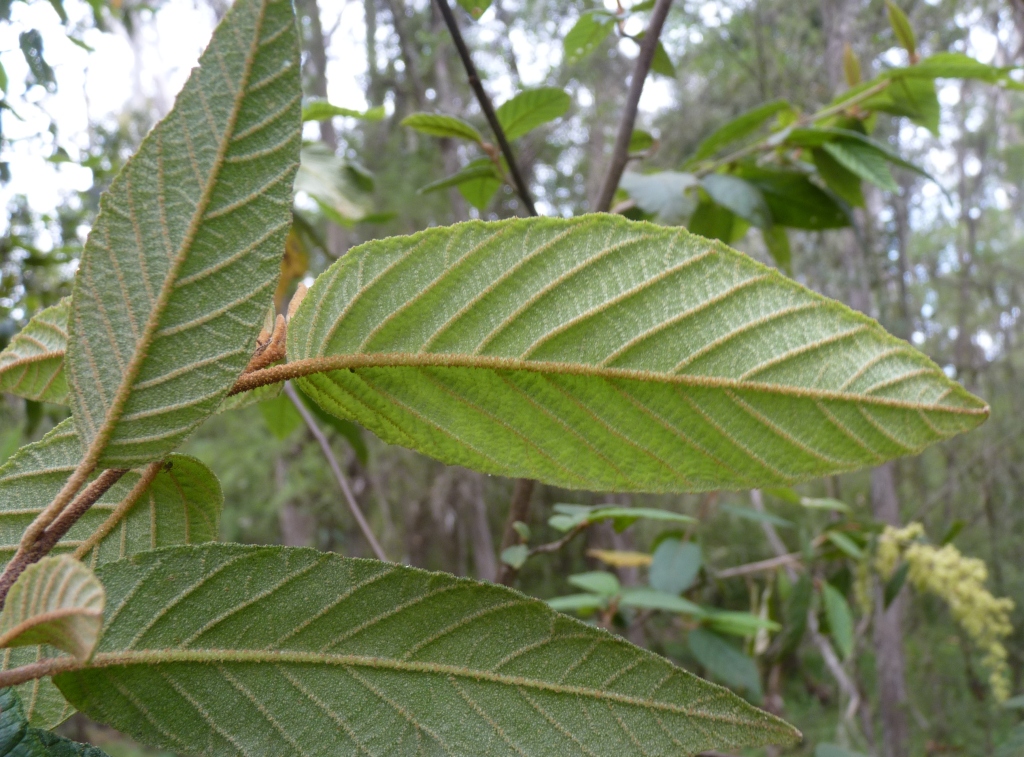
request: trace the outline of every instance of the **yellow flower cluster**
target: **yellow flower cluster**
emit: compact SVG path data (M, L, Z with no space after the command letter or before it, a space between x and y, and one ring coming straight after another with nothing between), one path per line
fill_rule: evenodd
M901 529L887 527L879 539L875 560L875 568L886 579L892 575L902 557L909 565L908 580L918 591L931 593L946 601L951 613L983 655L983 663L989 672L989 681L995 701L1005 701L1010 695L1009 669L1007 663L1007 652L1000 640L1013 633L1009 617L1014 607L1011 599L994 597L984 586L988 577L987 568L982 560L965 556L951 543L939 548L921 541L925 531L920 523L912 523Z

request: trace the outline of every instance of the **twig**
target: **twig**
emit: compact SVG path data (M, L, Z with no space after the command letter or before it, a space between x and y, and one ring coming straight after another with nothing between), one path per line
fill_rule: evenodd
M645 32L635 64L612 155L612 159L607 172L594 211L599 212L608 212L628 159L628 150L636 119L639 101L652 63L667 15L672 4L672 0L656 0L648 27Z
M530 504L535 482L530 479L516 479L500 546L501 552L518 542L518 536L513 525L518 521L525 522L528 516ZM497 581L503 585L510 586L518 573L518 569L502 562Z
M340 487L350 510L364 536L376 557L382 561L388 561L387 557L372 531L353 495L347 480L335 456L327 438L291 384L287 381L284 386L284 391L302 417L313 436L319 444Z
M510 144L498 119L491 100L483 88L481 80L449 4L447 0L434 0L450 33L468 77L468 81L493 132L508 166L516 191L531 216L537 215L533 200L518 167Z
M86 487L38 536L30 545L22 545L17 553L0 576L0 609L12 585L26 568L48 554L53 547L88 510L98 500L126 473L127 469L108 469Z
M714 573L715 578L721 579L744 576L755 573L770 571L780 567L787 566L800 562L802 555L798 553L788 553L779 556L726 569Z
M533 556L537 554L542 554L556 552L581 533L586 529L589 523L585 522L576 526L562 537L556 541L537 546L529 550L528 556Z

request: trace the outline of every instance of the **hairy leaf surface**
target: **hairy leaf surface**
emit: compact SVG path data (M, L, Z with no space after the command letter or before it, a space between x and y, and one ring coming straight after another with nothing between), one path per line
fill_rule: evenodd
M75 551L91 568L154 547L186 543L198 543L217 539L223 497L217 477L198 460L173 453L144 489L139 485L147 471L129 471L76 524L56 548L56 553ZM0 565L12 558L24 529L53 498L82 458L82 449L72 419L67 419L36 443L23 447L0 468ZM74 712L49 680L43 679L17 686L31 724L49 729ZM0 668L5 670L57 654L55 650L39 646L3 650Z
M36 314L21 331L12 338L9 344L0 354L0 391L12 393L31 400L67 404L68 388L63 369L64 356L67 345L67 326L69 302L66 297L58 304L45 309Z
M88 659L97 644L102 627L105 596L103 587L90 569L73 558L64 555L46 557L27 567L11 587L0 615L0 647L17 647L49 644L82 660Z
M223 20L168 116L150 133L105 194L83 254L72 297L67 371L73 409L83 441L106 467L128 467L162 458L214 411L245 366L276 285L285 238L291 222L292 184L298 161L301 125L298 41L291 3L286 0L238 0Z
M299 384L328 411L354 420L389 442L408 446L447 462L507 476L527 476L578 489L651 491L712 489L788 483L880 463L971 428L985 419L988 409L910 345L887 334L875 321L814 293L728 247L679 230L598 215L572 219L520 219L493 223L473 222L365 244L349 252L318 279L289 324L288 360L306 362Z
M75 706L143 742L180 752L219 755L575 755L684 755L704 750L793 741L796 731L734 696L609 633L557 614L542 603L502 587L375 561L348 559L307 549L213 545L153 551L102 567L99 573L108 593L107 622L99 648L90 665L55 676L55 682Z

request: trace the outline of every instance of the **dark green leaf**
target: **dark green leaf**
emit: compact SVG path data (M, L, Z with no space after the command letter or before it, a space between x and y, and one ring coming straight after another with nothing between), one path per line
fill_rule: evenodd
M793 586L785 606L784 617L785 621L780 643L781 657L796 650L805 633L807 625L807 618L813 597L813 583L809 575L804 572Z
M561 89L552 87L544 87L521 92L517 95L497 108L496 114L508 140L515 140L543 124L561 117L567 112L571 104L571 97Z
M688 634L687 641L689 649L698 662L707 672L710 677L731 687L746 691L756 701L760 701L762 694L760 675L755 661L736 647L730 642L713 632L705 629L695 629Z
M812 157L819 174L830 190L850 205L854 207L863 207L864 203L861 178L838 162L829 152L816 147L812 152Z
M500 181L494 163L486 158L480 158L471 162L456 174L436 181L422 187L418 190L418 194L425 194L461 185L460 184L483 179Z
M56 81L54 72L45 59L43 52L43 40L38 30L32 29L19 34L19 45L29 69L29 75L30 83L39 85L48 91L52 92L56 90Z
M825 583L823 587L823 598L826 617L828 621L830 633L837 649L843 659L849 658L853 651L854 635L854 629L852 613L845 597L841 592L829 583Z
M649 574L649 582L653 588L671 595L678 595L687 590L694 582L703 564L703 559L700 546L691 542L685 542L675 538L670 538L662 541L654 552Z
M754 225L761 228L766 228L772 225L771 213L760 190L752 184L738 177L726 174L712 174L702 178L702 186L713 201Z
M869 146L857 141L846 139L842 139L825 143L821 149L827 153L845 168L865 180L886 191L896 192L900 189L888 168L885 155Z
M459 138L482 144L483 139L479 132L471 125L455 117L441 114L419 113L414 113L402 120L401 125L408 127L425 134L440 138Z
M825 535L828 541L848 556L855 560L860 560L863 556L863 552L859 546L847 535L830 529Z
M780 171L750 167L745 167L742 172L744 177L760 189L770 209L775 223L792 228L816 230L839 228L849 225L849 218L830 196L810 181L805 175L790 171Z
M566 36L563 42L565 58L565 62L570 65L577 63L588 56L605 40L616 24L616 17L603 10L585 11Z
M692 233L711 239L717 239L729 244L735 239L737 220L735 214L726 208L709 200L701 200L692 214L687 224L688 230Z
M791 107L787 101L778 100L757 107L744 113L716 130L700 144L690 160L697 161L709 158L723 148L750 135L762 127L769 118Z
M953 542L966 525L966 521L960 519L956 519L951 524L942 538L940 542L940 546L944 546Z
M676 69L663 45L660 39L656 45L654 55L651 64L650 70L655 73L672 78L676 77Z
M30 727L24 714L20 700L12 688L0 689L0 756L5 757L108 757L103 751L96 747L71 741L45 730Z
M883 605L886 610L899 594L905 583L909 573L910 565L906 562L901 562L892 575L886 582L883 591Z
M761 230L762 236L769 253L777 265L788 274L792 274L792 255L788 232L782 225L772 225L771 227Z
M49 0L50 3L59 17L62 24L68 24L68 17L63 5L63 0Z

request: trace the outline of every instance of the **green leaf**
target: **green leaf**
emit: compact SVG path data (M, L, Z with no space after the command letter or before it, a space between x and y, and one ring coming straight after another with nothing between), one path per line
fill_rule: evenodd
M496 167L492 161L486 158L481 158L470 162L467 166L454 175L435 181L420 188L417 194L425 194L452 187L456 187L464 183L480 179L492 179L500 184L501 180L496 171Z
M616 596L620 590L620 583L614 574L603 571L592 571L574 575L568 577L568 582L573 586L588 592L603 596Z
M829 583L825 583L823 587L823 594L825 614L828 621L830 633L835 644L843 659L849 658L853 651L854 637L854 627L852 613L845 597L842 593Z
M775 223L792 228L815 230L839 228L849 225L849 218L830 196L814 184L803 174L790 171L777 171L768 169L745 167L742 176L760 189L769 207Z
M807 625L807 618L813 598L813 583L809 575L804 572L793 586L784 610L784 616L785 622L781 639L781 646L780 657L796 650L805 633Z
M886 610L899 594L905 583L909 573L910 564L906 562L902 562L886 582L883 591L883 605Z
M752 134L763 126L768 119L783 111L792 108L787 101L777 100L757 107L746 112L717 129L699 145L689 162L699 161L709 158L723 148Z
M48 0L60 19L61 23L66 24L68 23L68 17L63 5L63 0Z
M979 80L991 84L1004 83L1019 88L1019 83L1009 78L1009 74L1014 68L995 67L981 62L962 53L952 52L942 52L931 56L912 66L893 69L886 73L892 78L924 78L928 79L947 78Z
M655 589L673 595L678 595L690 588L697 576L703 563L702 551L699 545L674 538L667 538L660 542L653 555L653 559L649 574L649 583Z
M607 632L558 615L541 602L502 587L377 561L349 559L308 549L215 545L208 547L159 550L103 567L99 574L108 594L107 626L92 663L57 675L54 681L76 707L141 742L179 752L215 755L364 753L396 755L417 753L624 756L646 753L694 753L713 748L735 748L796 740L797 731L730 694Z
M29 81L42 87L50 92L56 91L56 81L54 72L45 59L43 51L43 40L39 31L35 29L30 29L19 34L19 45L29 69Z
M706 622L713 630L730 635L743 636L751 636L763 629L774 631L780 630L781 626L772 620L760 617L751 613L738 611L721 611L706 607L707 613Z
M887 11L889 20L896 37L899 42L909 54L912 62L917 55L916 46L916 38L912 27L906 14L891 0L886 0Z
M523 544L519 544L508 547L502 551L500 557L502 562L516 569L518 569L522 567L529 555L529 549L527 545Z
M830 190L850 205L854 207L864 207L864 200L861 177L847 168L828 152L820 148L815 148L811 150L813 162L820 176Z
M544 87L521 92L517 95L497 108L496 114L508 140L515 140L543 124L561 117L567 112L571 104L571 97L561 89L552 87Z
M840 532L829 530L825 535L827 540L848 556L855 560L860 560L863 556L863 552L857 544L848 536Z
M671 78L675 78L676 74L676 69L663 45L660 39L656 44L654 55L651 64L650 70L655 73Z
M799 497L797 503L806 508L813 509L818 509L839 512L850 512L851 508L842 501L831 498L821 498Z
M671 171L664 171L651 174L643 174L627 171L622 176L620 187L627 192L644 212L655 215L660 223L671 225L680 224L695 208L695 199L687 194L688 190L698 185L698 181L693 174Z
M459 5L476 20L480 18L483 14L491 5L491 0L457 0Z
M109 757L101 750L92 746L71 741L46 730L30 727L22 708L19 698L12 688L0 689L0 755L7 757Z
M482 144L483 139L479 132L471 125L455 117L441 114L419 113L414 113L402 120L401 125L408 127L425 134L440 138L459 138Z
M68 389L63 369L64 355L67 345L67 325L69 302L66 297L58 303L37 313L20 332L13 337L8 345L0 354L0 390L33 400L64 404L68 402Z
M549 525L561 531L567 531L580 525L600 522L604 520L612 520L617 531L621 532L638 520L643 519L681 523L696 523L695 519L689 516L665 510L653 508L605 506L588 507L577 505L568 505L559 503L554 505L554 510L560 514L549 519Z
M497 174L494 164L487 158L480 158L471 162L464 170L465 174L457 185L458 191L472 206L483 212L487 207L495 194L505 181ZM485 164L490 173L484 170Z
M1020 723L1011 730L1007 738L998 745L994 753L994 757L1019 757L1024 751L1024 723Z
M563 40L565 63L571 65L579 62L593 53L596 49L610 34L617 21L615 16L603 10L593 10L582 13L577 21Z
M647 150L654 146L655 140L653 136L645 130L635 129L631 135L628 151L632 153L642 152Z
M267 427L275 438L282 440L288 437L303 424L303 420L288 396L282 394L275 398L261 402L258 406Z
M883 91L863 101L860 106L866 110L876 110L894 115L907 117L912 121L928 129L934 134L938 134L940 107L932 78L924 77L899 77L893 79L891 84Z
M585 593L558 597L547 600L548 606L559 612L571 612L590 613L607 607L608 601L606 597L593 594Z
M821 148L844 167L862 179L871 183L886 191L899 192L899 187L889 170L885 155L869 146L857 141L846 139L842 139L825 143Z
M835 744L825 743L819 743L815 749L814 757L868 757L862 753L853 751Z
M677 595L655 589L643 587L625 588L621 594L620 605L638 609L660 610L670 612L679 613L698 618L702 618L706 616L705 610L697 604Z
M695 629L688 634L687 643L692 654L711 677L729 686L749 692L754 699L759 701L762 697L760 675L755 661L719 635L704 629Z
M302 107L302 122L321 121L336 117L349 117L369 121L381 121L385 116L385 110L383 106L372 107L365 111L355 110L334 105L326 101L320 100L313 100Z
M319 405L300 390L297 390L298 395L317 420L336 432L348 442L360 463L365 466L368 460L369 452L362 434L362 430L358 425L325 412Z
M792 255L788 232L783 226L773 225L761 230L763 240L770 255L777 265L788 274L792 274Z
M785 528L794 528L794 523L771 513L755 510L751 508L743 507L735 505L724 504L719 506L720 510L736 517L747 520L764 523L769 523L776 527Z
M704 237L710 240L717 239L727 244L732 242L738 235L736 231L738 222L734 213L726 208L709 200L701 200L687 223L687 227L690 232Z
M950 525L946 532L938 544L941 546L952 543L959 534L967 525L966 521L962 519L955 519Z
M713 201L754 225L761 228L766 228L772 226L772 216L764 197L757 187L741 178L725 174L712 174L703 178L701 184Z
M0 648L22 647L49 644L84 661L90 657L99 640L103 619L105 596L103 587L89 568L71 557L64 555L45 557L26 568L10 588L0 615Z
M1019 696L1013 697L1003 702L1001 706L1005 709L1024 709L1024 694Z
M291 3L284 0L238 0L224 18L169 114L152 130L106 192L82 256L71 304L67 372L72 408L89 460L110 467L129 467L164 457L215 411L247 363L279 276L281 256L292 215L292 182L297 166L301 135L298 39Z
M678 491L791 484L910 453L982 422L988 409L919 352L888 334L875 322L813 292L737 252L681 231L600 214L568 220L547 218L465 223L356 246L318 278L289 324L287 358L309 374L296 380L326 411L355 421L388 442L419 450L446 462L506 476L527 476L565 487L594 490Z
M368 192L359 186L348 162L322 143L303 146L301 153L301 163L294 182L295 190L305 192L316 201L320 208L329 219L345 228L367 217L371 204Z

